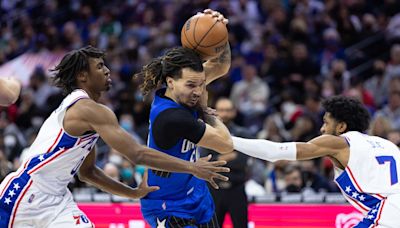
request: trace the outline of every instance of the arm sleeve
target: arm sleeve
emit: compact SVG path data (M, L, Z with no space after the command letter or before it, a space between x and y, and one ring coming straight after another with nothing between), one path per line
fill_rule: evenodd
M292 161L296 160L297 152L296 143L292 142L282 143L276 143L271 141L260 139L246 139L238 137L232 137L234 149L250 156L269 161L274 162L278 160L288 160Z
M194 143L197 144L203 136L205 132L206 126L204 122L193 117L191 113L187 110L181 109L167 109L159 114L156 118L153 124L152 131L153 136L156 143L160 148L165 149L169 149L177 143L180 138L184 138L189 140Z

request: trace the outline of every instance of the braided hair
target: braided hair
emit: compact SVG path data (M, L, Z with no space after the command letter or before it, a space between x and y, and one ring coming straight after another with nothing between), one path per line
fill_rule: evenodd
M175 79L181 78L183 68L189 68L196 72L202 72L203 68L202 61L200 57L196 52L191 49L181 47L177 47L167 51L164 56L153 59L149 64L145 65L139 73L135 74L135 77L143 78L143 82L140 86L140 88L144 96L145 96L155 89L166 83L166 78L171 77Z

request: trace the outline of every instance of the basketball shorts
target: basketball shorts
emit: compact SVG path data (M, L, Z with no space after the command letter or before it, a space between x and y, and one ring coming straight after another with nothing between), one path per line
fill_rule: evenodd
M0 227L5 228L44 228L48 227L55 228L69 228L73 227L80 228L90 228L94 226L84 213L79 209L77 205L73 200L72 194L68 189L64 195L53 195L44 193L37 188L30 178L23 175L19 176L21 177L11 179L8 175L0 185Z

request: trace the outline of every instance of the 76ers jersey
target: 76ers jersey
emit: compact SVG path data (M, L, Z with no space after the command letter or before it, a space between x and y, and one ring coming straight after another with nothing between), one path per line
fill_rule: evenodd
M400 169L400 152L398 147L389 141L379 137L371 136L357 132L348 132L340 136L345 138L349 144L350 152L348 164L344 171L336 168L335 173L335 180L347 200L354 206L362 212L366 213L380 204L381 201L394 194L400 194L400 185L399 181Z
M0 188L1 198L3 202L4 193L7 189L11 189L15 186L19 186L18 190L14 188L15 193L19 192L32 183L44 193L55 195L62 195L66 193L68 184L76 173L88 154L94 146L99 136L97 133L91 133L83 136L77 137L69 135L63 128L63 121L66 110L80 99L89 99L88 94L84 91L79 89L74 91L66 97L58 108L46 119L39 132L37 137L29 149L27 160L23 162L22 166L14 173L9 175L3 182Z

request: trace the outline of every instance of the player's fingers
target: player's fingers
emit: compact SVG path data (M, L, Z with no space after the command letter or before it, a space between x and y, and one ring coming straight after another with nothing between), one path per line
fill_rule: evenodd
M204 161L209 161L212 157L212 155L210 154L205 157L199 158Z
M212 167L212 171L215 172L226 172L224 173L230 172L230 168L226 167Z
M213 17L217 17L217 18L222 14L218 13L220 12L214 11L211 13Z
M213 188L218 189L219 189L219 187L212 178L211 180L210 178L209 182L212 186Z
M210 9L205 9L203 12L203 13L210 14L214 11Z
M221 166L226 165L227 162L223 160L218 160L220 161L214 161L210 162L211 165L216 166Z
M149 187L148 188L148 192L153 192L158 190L161 188L158 186L151 186Z
M229 179L229 178L223 175L216 173L213 178L214 178L224 181L228 181Z

